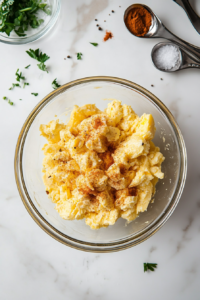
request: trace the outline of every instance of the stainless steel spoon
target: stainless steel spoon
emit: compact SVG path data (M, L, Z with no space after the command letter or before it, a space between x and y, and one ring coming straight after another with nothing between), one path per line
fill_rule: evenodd
M181 39L168 30L161 21L156 15L148 6L140 4L133 4L127 8L124 14L124 18L125 26L126 24L126 19L129 12L131 10L136 7L143 7L151 13L152 19L152 23L148 33L143 36L138 37L140 38L163 38L168 40L171 41L177 45L182 49L186 50L193 58L196 62L200 63L200 48L185 41ZM134 35L129 29L127 26L127 29Z
M156 44L152 50L151 55L152 61L155 67L159 70L165 72L174 72L189 68L196 68L200 69L200 64L197 64L195 60L183 50L179 47L173 43L165 42L160 43ZM168 45L172 45L176 47L179 52L179 58L176 64L173 68L167 70L159 68L156 63L155 56L156 58L156 51L161 47L165 46Z
M193 9L190 4L188 0L172 0L181 6L183 8L191 22L194 27L199 34L200 34L200 18Z

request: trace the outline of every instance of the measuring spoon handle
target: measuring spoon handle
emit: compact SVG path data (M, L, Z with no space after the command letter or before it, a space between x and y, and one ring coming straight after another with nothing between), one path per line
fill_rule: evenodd
M200 63L200 48L185 41L181 39L168 30L160 20L158 27L157 33L152 37L155 37L164 38L174 43L180 47L181 48L187 50L191 54L193 58L196 62Z
M175 2L181 6L184 10L188 16L191 22L199 34L200 34L200 19L199 17L193 9L190 4L188 0L174 0L174 2Z

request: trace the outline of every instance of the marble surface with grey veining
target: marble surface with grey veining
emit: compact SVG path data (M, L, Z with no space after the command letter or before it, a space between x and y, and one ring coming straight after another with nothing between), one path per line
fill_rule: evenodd
M0 63L0 218L0 300L7 300L62 300L66 299L73 300L147 299L200 300L200 132L200 74L199 70L188 70L173 74L161 73L153 67L150 56L151 50L157 41L133 38L123 25L123 14L126 7L132 4L132 0L62 0L62 10L56 26L46 37L30 45L12 46L0 43L1 58ZM179 204L171 217L161 230L145 242L133 248L118 253L104 254L84 253L67 247L54 240L38 227L27 212L20 199L15 182L13 165L16 142L22 126L29 113L42 98L51 91L51 83L57 76L59 83L63 84L72 80L93 75L107 75L125 78L141 85L148 89L161 99L174 115L183 133L188 153L188 175L186 185ZM183 10L171 0L143 0L138 2L145 3L153 9L171 31L190 42L200 47L200 36L193 28ZM39 48L51 57L48 63L50 73L41 72L25 52L30 48ZM14 74L17 68L22 69L30 84L26 89L7 90L15 78ZM156 272L143 273L143 263L146 261L158 263ZM102 41L106 29L113 31L114 38L105 43ZM200 15L200 4L198 0L190 2ZM7 95L15 105L11 106L1 98ZM80 61L76 60L76 52L82 52L84 58ZM100 45L96 49L88 42L96 42ZM39 97L30 96L30 92L39 92ZM31 68L25 71L24 67L31 63ZM103 31L97 29L96 22L102 27ZM73 58L64 60L68 54ZM93 21L97 18L98 22Z

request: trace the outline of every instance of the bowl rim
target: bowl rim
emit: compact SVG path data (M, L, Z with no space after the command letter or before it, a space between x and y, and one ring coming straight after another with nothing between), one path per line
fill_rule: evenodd
M153 94L141 86L128 80L115 77L105 76L93 76L79 79L69 82L63 85L50 93L39 102L31 112L25 121L18 138L15 152L14 163L15 179L20 196L23 203L28 212L34 220L45 232L58 241L72 248L88 252L100 253L105 252L114 252L126 249L137 245L146 240L158 231L166 222L172 214L176 207L179 201L183 191L187 174L187 155L185 143L180 129L173 116L166 106ZM55 97L68 89L81 84L93 82L97 82L98 81L108 82L122 84L130 88L136 89L138 91L144 96L150 98L152 102L158 106L170 123L176 136L180 152L180 168L178 182L175 191L169 204L165 211L159 216L157 221L152 224L147 230L133 237L129 237L120 241L109 243L96 243L84 242L73 238L66 235L55 228L42 216L34 205L26 189L25 183L21 175L23 174L22 165L23 149L28 131L35 118L45 105Z
M52 15L49 16L51 17L49 21L41 30L34 34L30 36L20 37L13 38L13 39L8 36L3 36L1 33L0 36L0 42L3 43L11 45L21 45L31 43L36 41L43 37L50 31L57 21L58 19L61 8L61 0L56 0L57 4L55 10Z

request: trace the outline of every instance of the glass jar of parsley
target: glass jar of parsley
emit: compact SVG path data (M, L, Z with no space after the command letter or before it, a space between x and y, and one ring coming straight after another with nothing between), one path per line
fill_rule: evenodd
M43 36L53 27L57 20L60 12L61 0L2 0L0 6L0 42L11 44L24 44L32 42L37 40Z

